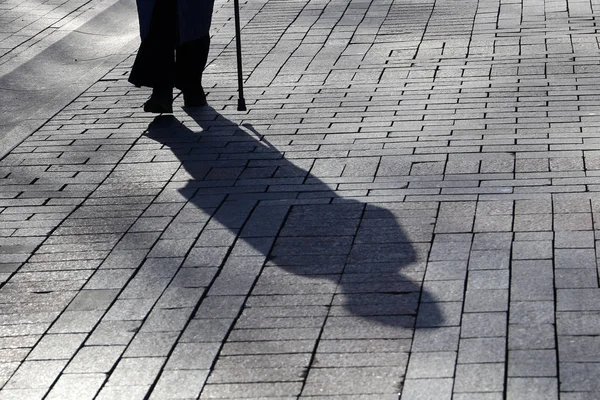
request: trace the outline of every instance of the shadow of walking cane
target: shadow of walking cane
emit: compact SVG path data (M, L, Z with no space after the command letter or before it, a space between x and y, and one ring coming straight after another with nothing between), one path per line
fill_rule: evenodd
M195 189L204 186L217 186L224 199L213 216L220 224L239 235L254 251L267 257L266 268L272 267L281 273L259 279L259 284L254 288L253 295L288 294L320 294L318 284L325 281L335 288L330 295L330 317L356 316L367 321L390 327L414 328L419 302L431 302L431 296L413 281L422 279L427 253L426 243L411 243L394 214L382 207L340 197L322 181L285 158L274 146L267 144L251 125L240 126L225 118L211 107L188 113L201 129L195 132L172 116L157 117L148 127L147 136L172 151L191 178L180 192L199 209L207 207L206 197L209 192ZM242 231L238 219L225 217L234 214L236 208L252 209L250 217L258 222L251 232ZM436 327L443 323L443 317L433 302L424 319L419 321L419 326ZM275 199L296 199L302 195L316 192L319 196L311 201L290 205L283 200L279 205ZM305 277L316 285L294 285L292 277ZM227 185L210 179L227 174L231 182ZM220 168L230 160L235 160L236 167ZM269 205L261 205L261 200L270 199Z

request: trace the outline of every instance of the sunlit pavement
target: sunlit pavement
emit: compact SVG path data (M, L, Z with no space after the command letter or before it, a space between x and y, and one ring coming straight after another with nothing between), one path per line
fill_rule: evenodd
M150 93L126 83L133 57L130 40L94 70L104 72L53 112L46 115L0 163L0 399L183 399L480 400L523 399L597 400L600 396L600 295L595 234L600 210L600 56L595 2L535 0L379 0L255 0L241 4L246 112L238 111L232 1L216 1L210 62L203 79L210 107L184 109L179 95L173 116L144 114L140 108ZM1 39L20 47L11 7L20 2L0 0ZM138 28L135 19L126 28L129 33Z

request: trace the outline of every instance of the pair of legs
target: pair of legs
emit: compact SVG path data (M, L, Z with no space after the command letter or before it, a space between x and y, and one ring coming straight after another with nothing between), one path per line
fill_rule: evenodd
M185 106L201 106L206 105L206 99L202 86L202 72L206 66L211 38L207 35L199 39L179 44L177 2L173 0L156 0L152 17L149 34L143 39L130 74L129 81L138 87L145 86L153 88L152 95L144 106L144 110L150 112L172 112L173 92L173 86L183 91Z

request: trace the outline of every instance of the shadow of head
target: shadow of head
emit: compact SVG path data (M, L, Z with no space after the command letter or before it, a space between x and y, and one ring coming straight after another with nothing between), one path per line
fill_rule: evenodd
M180 191L191 204L210 213L213 219L248 244L247 256L264 256L264 268L252 294L256 296L287 296L298 304L323 305L328 307L329 319L350 320L342 317L358 317L381 325L414 328L420 302L431 302L427 312L420 317L417 326L430 327L440 326L443 319L431 296L421 288L428 243L412 243L399 221L399 214L410 214L410 210L404 211L402 203L394 203L393 210L338 196L332 187L309 173L311 159L289 160L249 124L238 125L227 119L211 107L187 113L192 119L182 122L171 116L158 117L149 126L146 136L168 148L177 158L188 175L188 181ZM421 224L408 229L424 229ZM187 127L196 124L198 129Z

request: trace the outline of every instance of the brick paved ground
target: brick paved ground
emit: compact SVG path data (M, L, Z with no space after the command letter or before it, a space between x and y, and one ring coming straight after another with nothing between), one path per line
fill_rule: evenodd
M55 36L65 25L79 17L99 4L110 2L110 0L0 0L0 65L42 42L56 39L50 37Z
M211 62L205 79L211 108L183 111L178 97L174 116L158 118L139 112L148 90L132 88L126 81L132 58L119 65L0 161L0 365L1 399L325 399L588 400L600 398L600 303L596 233L600 203L600 59L596 21L597 1L507 0L256 0L242 5L248 113L236 112L232 2L217 2Z

